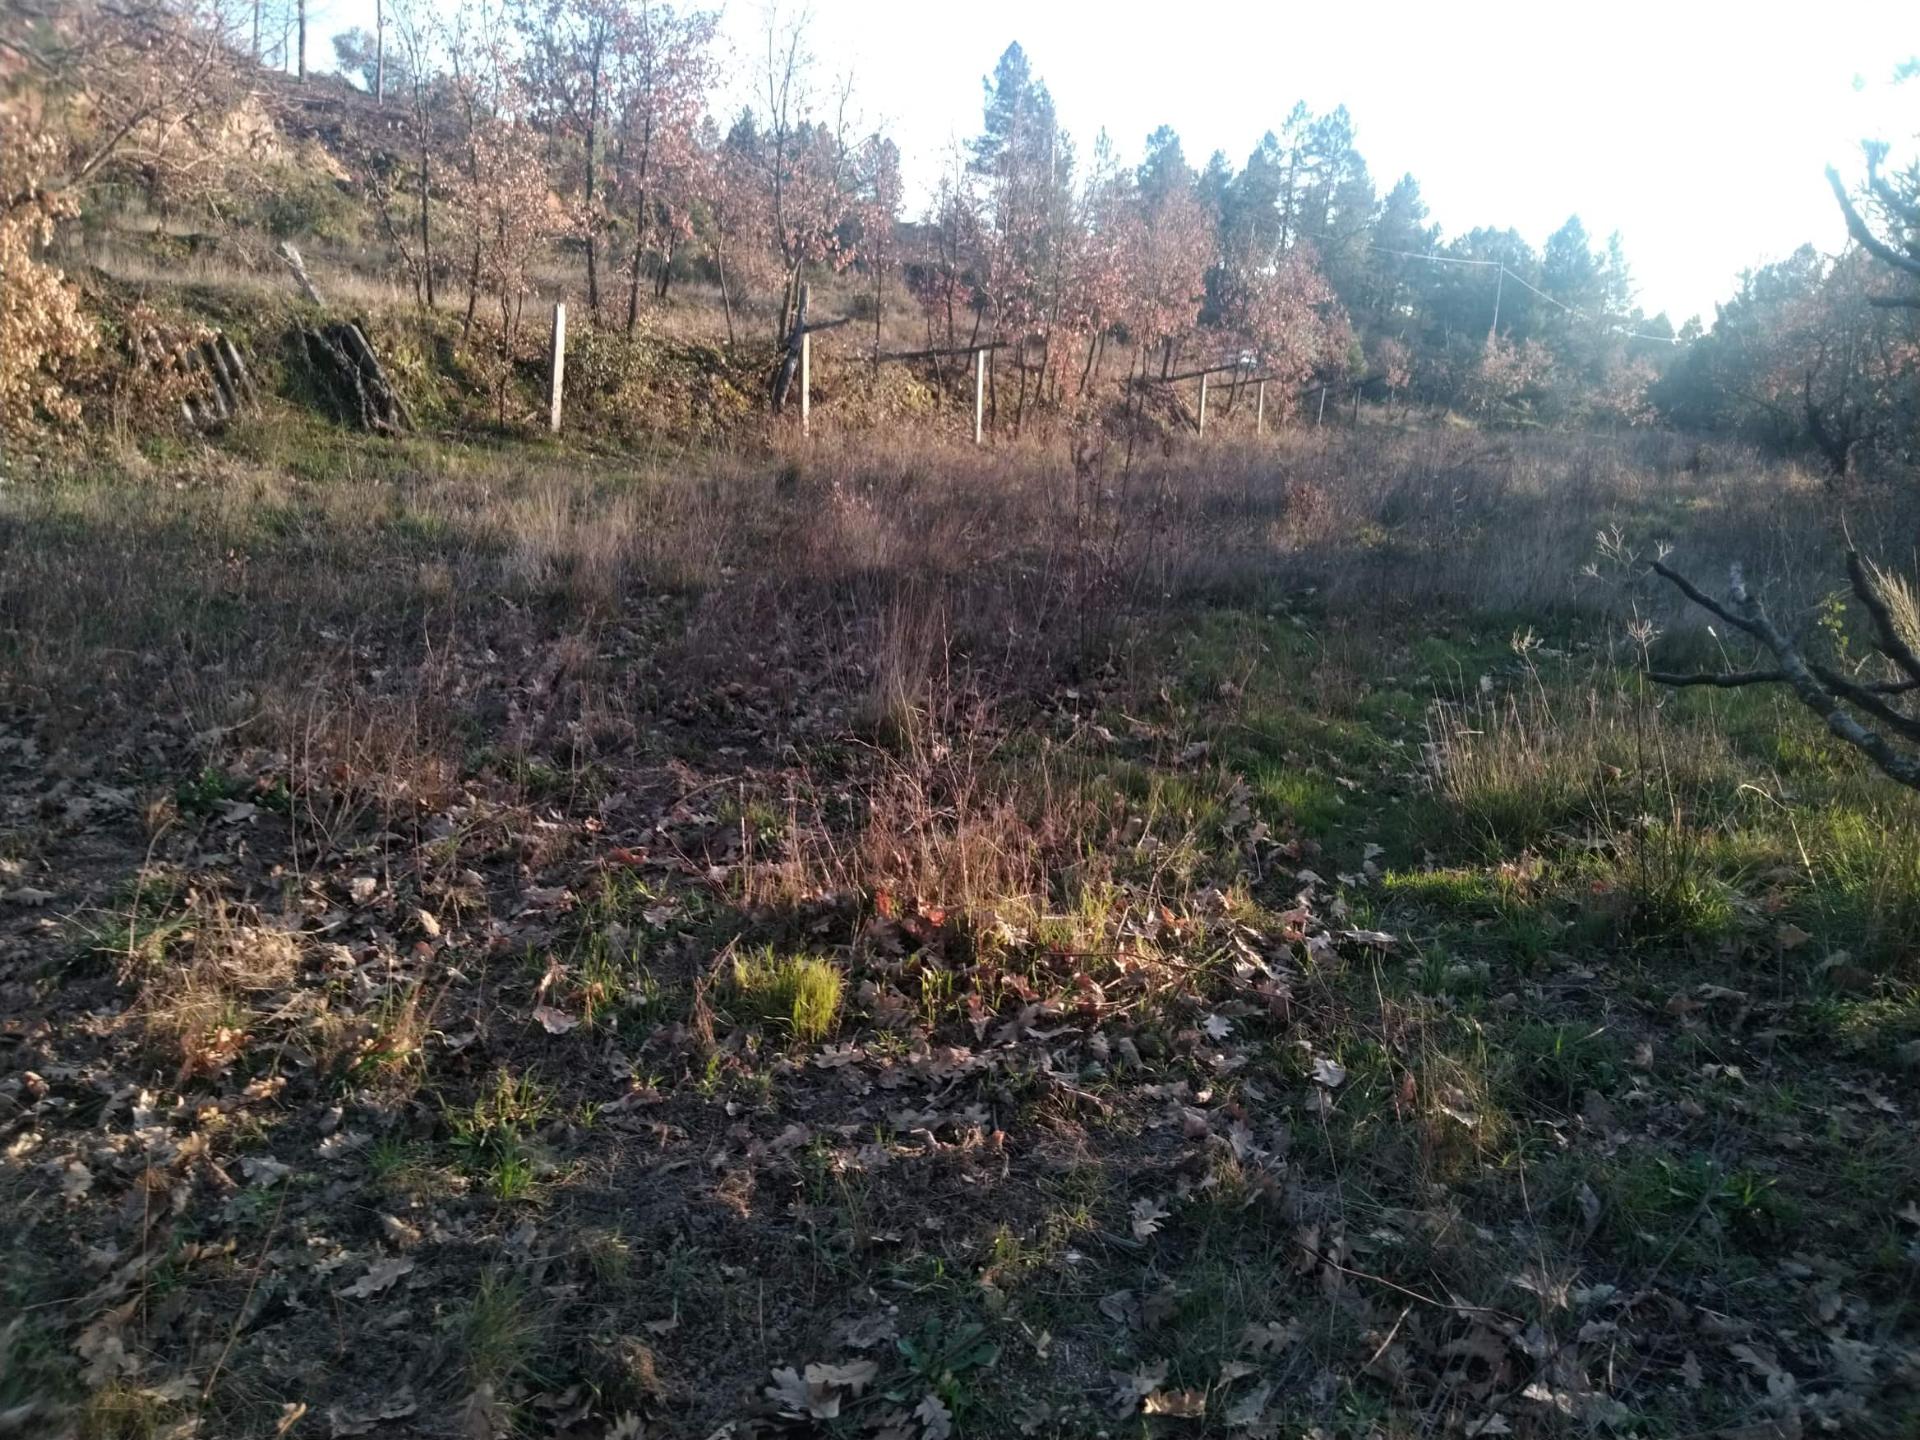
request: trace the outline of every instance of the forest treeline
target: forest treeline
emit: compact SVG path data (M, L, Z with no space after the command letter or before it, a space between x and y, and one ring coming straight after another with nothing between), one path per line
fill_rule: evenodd
M636 0L382 0L378 30L333 37L343 80L305 75L305 9L259 0L23 0L0 20L0 396L11 428L72 416L76 379L98 363L102 328L44 250L61 225L94 223L128 205L289 238L329 237L385 256L420 305L458 310L468 339L507 358L526 345L523 302L558 265L598 328L632 331L684 276L715 286L729 342L786 336L802 281L828 277L866 320L907 311L929 348L1019 343L1022 402L1071 406L1113 378L1239 361L1276 381L1277 400L1316 390L1518 424L1675 425L1817 454L1836 470L1907 460L1920 416L1920 169L1884 171L1885 148L1869 146L1866 182L1842 198L1861 243L1834 257L1807 248L1747 276L1710 326L1641 313L1620 236L1597 240L1573 216L1537 249L1511 228L1441 234L1412 175L1377 183L1359 147L1353 116L1296 106L1237 163L1222 152L1196 164L1170 126L1154 131L1132 164L1104 133L1084 155L1061 125L1042 75L1015 43L986 78L979 134L940 162L938 185L919 214L905 213L900 149L886 133L858 124L858 98L812 50L805 16L769 11L755 50L724 67L716 13ZM744 65L753 100L732 103Z

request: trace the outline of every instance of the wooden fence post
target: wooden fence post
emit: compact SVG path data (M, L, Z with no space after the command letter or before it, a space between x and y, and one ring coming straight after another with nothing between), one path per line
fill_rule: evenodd
M810 434L810 364L811 342L810 334L803 332L800 338L800 361L799 370L801 425L803 436Z
M1207 407L1209 379L1208 375L1203 372L1199 377L1199 386L1197 432L1203 438L1205 430Z
M553 310L550 352L550 431L559 433L562 424L566 327L566 308L564 303L556 303Z
M974 382L973 439L976 446L982 444L985 386L985 357L987 352L983 349L975 349L974 354Z
M1315 424L1317 429L1323 421L1328 387L1323 383L1320 392Z
M1264 410L1265 380L1259 380L1256 386L1256 436L1264 433Z

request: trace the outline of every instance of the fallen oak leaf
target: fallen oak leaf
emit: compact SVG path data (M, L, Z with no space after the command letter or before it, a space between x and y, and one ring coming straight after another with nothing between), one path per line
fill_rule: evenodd
M1269 1321L1262 1324L1246 1326L1242 1333L1240 1348L1251 1355L1258 1356L1277 1354L1297 1343L1303 1337L1299 1321L1291 1319L1284 1324L1277 1321Z
M841 1365L814 1363L807 1366L803 1375L789 1366L771 1371L773 1382L764 1392L785 1413L797 1418L832 1419L839 1416L843 1389L857 1397L879 1372L877 1363L868 1359Z
M411 1417L419 1410L410 1388L403 1386L391 1398L369 1409L361 1411L350 1411L340 1406L330 1407L327 1413L331 1436L346 1437L368 1434L378 1425Z
M870 1349L898 1337L897 1317L885 1311L877 1311L842 1321L834 1326L834 1334L839 1343L856 1350Z
M805 1374L810 1384L846 1387L857 1398L867 1385L871 1383L878 1373L878 1363L871 1360L859 1360L840 1365L816 1363L807 1365Z
M929 1392L914 1409L913 1416L923 1424L923 1440L948 1440L952 1433L952 1414L935 1393Z
M1268 1404L1276 1388L1272 1382L1263 1382L1227 1408L1225 1419L1227 1425L1234 1429L1250 1429L1261 1423Z
M1132 1372L1111 1371L1110 1376L1116 1387L1115 1401L1117 1412L1123 1416L1134 1414L1144 1399L1159 1389L1169 1373L1170 1362L1164 1359L1155 1362L1144 1364Z
M771 1370L772 1384L766 1387L764 1392L782 1413L798 1418L812 1414L819 1418L832 1418L838 1415L838 1397L830 1397L831 1407L823 1413L815 1408L815 1398L798 1370L791 1367L782 1367Z
M86 1365L84 1378L90 1388L100 1389L139 1372L141 1361L127 1350L124 1339L124 1330L140 1306L142 1297L136 1297L106 1312L83 1329L75 1344L75 1350Z
M1206 1407L1205 1392L1198 1388L1176 1391L1156 1390L1143 1398L1142 1409L1145 1414L1194 1419L1204 1418Z
M242 1168L250 1184L260 1187L269 1187L286 1178L292 1171L292 1166L267 1156L249 1156L243 1158Z
M1340 932L1340 938L1350 943L1390 950L1397 942L1397 937L1387 932L1368 929L1347 929Z
M361 1278L337 1293L345 1298L369 1298L385 1291L415 1268L415 1261L408 1257L389 1257L375 1261Z
M1149 1197L1136 1201L1131 1208L1131 1228L1135 1239L1146 1240L1160 1229L1160 1222L1170 1214L1160 1201Z
M532 1015L550 1035L564 1035L577 1027L580 1022L578 1018L549 1005L542 1004L535 1007Z

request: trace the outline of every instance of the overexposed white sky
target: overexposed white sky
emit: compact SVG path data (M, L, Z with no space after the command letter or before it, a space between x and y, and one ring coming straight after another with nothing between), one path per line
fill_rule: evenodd
M1806 240L1836 250L1845 237L1822 172L1830 162L1855 175L1864 135L1910 143L1920 131L1920 79L1892 86L1894 66L1920 52L1920 0L1828 0L1816 6L1693 0L1576 5L1503 0L1445 5L1404 0L1337 6L1072 0L974 0L947 8L880 0L812 0L810 34L824 92L837 72L853 71L857 110L900 142L914 210L952 143L979 130L983 80L1009 41L1020 41L1085 157L1103 126L1131 159L1157 124L1172 124L1196 168L1218 147L1239 167L1265 130L1278 128L1297 99L1319 112L1346 103L1379 190L1412 171L1436 221L1450 236L1479 225L1516 228L1536 246L1574 212L1597 240L1620 230L1645 309L1680 321L1730 295L1743 268L1781 257ZM733 51L726 103L749 96L767 14L762 0L729 0L721 28ZM373 0L318 0L309 64L330 65L333 32L372 21Z

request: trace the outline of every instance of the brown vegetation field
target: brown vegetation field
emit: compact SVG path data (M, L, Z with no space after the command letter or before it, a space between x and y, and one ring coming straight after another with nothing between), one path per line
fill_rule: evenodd
M1630 436L1400 426L1369 410L1357 426L1124 449L1090 432L975 450L913 426L623 454L531 440L366 439L276 409L207 444L160 439L48 462L0 485L0 1434L151 1435L980 1436L1909 1435L1919 1420L1920 804L1776 690L1661 690L1644 663L1749 663L1644 573L1660 553L1705 581L1737 560L1823 655L1865 664L1835 565L1841 527L1870 554L1910 554L1916 514L1894 491L1850 494L1734 447Z

